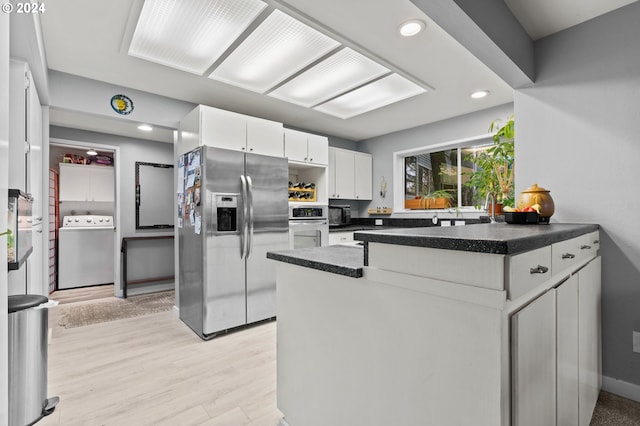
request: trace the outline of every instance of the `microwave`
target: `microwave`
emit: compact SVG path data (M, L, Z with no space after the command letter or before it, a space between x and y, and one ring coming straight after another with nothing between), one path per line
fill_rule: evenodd
M349 205L329 205L329 226L335 227L340 226L345 226L351 224L351 209Z

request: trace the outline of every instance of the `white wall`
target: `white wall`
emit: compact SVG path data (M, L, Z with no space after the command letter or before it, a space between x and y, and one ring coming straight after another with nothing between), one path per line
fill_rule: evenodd
M120 155L114 161L119 162L120 172L120 185L117 189L120 193L120 210L120 229L122 238L140 236L173 235L173 229L163 230L135 230L135 161L166 164L174 164L173 151L173 145L161 142L155 142L60 127L52 126L50 130L51 138L92 143L107 146L116 146L120 148ZM154 256L150 256L145 252L141 252L137 259L135 251L130 252L128 259L128 278L132 279L171 275L174 273L173 250L166 250L163 244L158 244L158 250L153 246L147 246L149 250L154 250ZM156 287L166 287L167 285L145 286L149 289ZM173 193L174 188L166 188ZM167 247L172 247L170 241Z
M56 71L50 70L49 75L51 106L65 110L78 111L124 120L130 120L136 122L141 122L173 128L177 128L180 120L196 106L190 103L157 95L68 74ZM123 116L114 112L110 105L110 97L117 94L123 94L131 98L134 104L134 109L130 114Z
M640 400L640 354L632 352L632 330L640 331L640 226L638 222L640 207L640 106L640 1L626 7L536 42L538 77L534 87L516 91L515 98L517 171L516 176L516 192L535 182L551 190L557 211L551 219L555 222L588 222L601 224L601 245L603 280L602 304L603 324L603 371L606 387L617 392Z

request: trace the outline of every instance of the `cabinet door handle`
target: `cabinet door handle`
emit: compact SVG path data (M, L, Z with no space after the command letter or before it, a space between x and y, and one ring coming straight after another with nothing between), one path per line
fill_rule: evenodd
M575 254L569 253L564 253L566 254L562 254L561 258L564 259L571 259L575 258Z
M593 244L599 244L599 239L598 241L597 239L593 241Z
M538 265L535 267L530 269L530 274L543 274L547 272L548 272L549 268L545 266L539 265Z
M581 250L585 250L585 249L587 250L593 248L589 245L583 245L579 248L581 248Z

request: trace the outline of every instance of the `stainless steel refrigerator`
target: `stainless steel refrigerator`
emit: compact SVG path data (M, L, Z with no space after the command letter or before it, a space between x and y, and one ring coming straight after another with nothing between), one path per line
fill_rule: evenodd
M266 257L266 251L288 249L288 163L286 159L221 149L205 146L180 156L178 160L178 186L179 292L180 318L203 339L210 339L220 332L274 317L276 305L275 267Z

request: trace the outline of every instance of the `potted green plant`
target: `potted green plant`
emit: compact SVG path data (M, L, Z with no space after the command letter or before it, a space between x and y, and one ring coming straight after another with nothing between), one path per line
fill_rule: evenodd
M515 140L514 123L514 118L512 115L503 126L500 119L492 121L488 132L493 133L493 144L485 150L480 150L469 154L464 158L477 166L473 172L465 173L470 177L464 185L476 189L478 197L484 203L492 195L497 205L513 206L514 200L514 144Z
M450 207L450 200L453 199L452 194L445 190L437 190L429 193L424 196L425 202L425 209L442 209Z

